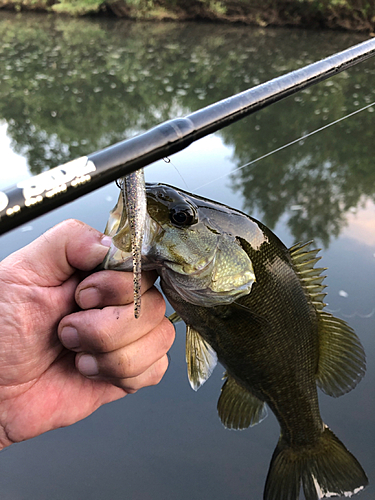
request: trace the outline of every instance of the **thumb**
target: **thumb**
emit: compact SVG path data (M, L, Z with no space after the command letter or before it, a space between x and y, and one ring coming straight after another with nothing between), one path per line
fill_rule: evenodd
M0 265L6 270L11 269L12 275L16 273L18 281L35 284L41 286L57 286L64 282L77 270L88 271L93 269L102 262L108 250L110 243L109 237L103 237L102 233L77 220L69 219L55 226L28 245L3 260Z

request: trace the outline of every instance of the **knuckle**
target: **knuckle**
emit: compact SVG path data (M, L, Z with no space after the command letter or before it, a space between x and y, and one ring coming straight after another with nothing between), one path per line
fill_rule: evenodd
M117 376L123 378L130 378L139 375L139 370L136 363L136 357L132 354L130 354L126 348L122 350L121 355L119 355L117 362L116 370L117 372Z
M109 330L105 329L101 329L96 335L93 335L92 339L94 344L94 348L99 352L105 353L111 351L113 348L114 341L113 340L113 333Z
M65 225L67 226L80 228L85 225L84 223L76 219L70 218L60 223L61 225Z
M109 305L123 305L131 302L133 294L133 278L132 273L110 270L101 271L96 277L98 281L98 285L101 289L104 301Z
M112 384L122 389L128 394L135 394L140 388L136 382L137 381L132 381L128 379L116 379L118 380L113 380Z
M167 370L169 363L168 358L165 354L157 363L155 363L152 375L149 382L149 385L155 385L159 384Z
M112 329L106 327L96 326L95 323L85 337L85 347L94 352L102 353L106 353L112 351L115 345L114 333Z
M160 359L151 367L144 373L136 377L123 378L123 379L117 381L116 385L120 386L124 390L128 393L133 394L139 390L145 387L152 386L159 384L163 377L168 367L169 361L166 355Z
M111 352L98 355L100 371L101 376L116 381L117 386L126 380L137 377L142 369L139 367L135 358L127 349L121 349L121 352Z
M82 222L78 220L71 218L70 218L61 222L52 228L51 227L51 231L59 230L68 231L81 229L81 228L86 225Z
M125 387L125 391L130 394L135 394L138 390L138 389L130 387Z
M165 317L160 326L160 334L161 346L165 349L163 350L168 351L171 347L172 346L175 339L175 330L173 326Z

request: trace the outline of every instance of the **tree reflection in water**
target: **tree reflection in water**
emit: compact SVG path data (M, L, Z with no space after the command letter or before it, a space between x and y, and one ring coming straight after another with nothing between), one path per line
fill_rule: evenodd
M219 32L204 24L147 24L122 22L118 23L52 18L22 16L17 20L0 22L0 58L2 81L0 88L0 117L7 122L14 150L26 157L33 174L93 151L146 130L165 120L185 114L361 41L359 36L331 33L320 39L319 34L299 32L295 39L288 31L225 26ZM232 175L233 189L241 191L245 199L244 210L251 214L255 209L271 229L284 214L288 217L288 225L296 241L317 238L327 246L331 237L336 237L345 224L345 212L367 198L374 199L375 171L372 166L375 145L372 136L373 109L371 108L307 140L236 172ZM234 149L234 163L239 166L334 120L375 99L375 95L370 83L373 65L367 62L222 130L220 134L227 145Z

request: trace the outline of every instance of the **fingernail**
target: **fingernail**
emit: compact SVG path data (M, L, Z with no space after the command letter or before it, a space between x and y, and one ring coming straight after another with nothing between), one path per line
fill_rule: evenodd
M112 238L109 236L105 235L102 239L101 241L101 245L106 246L104 247L109 247L111 246Z
M72 349L80 347L80 343L78 334L77 330L73 327L67 326L62 329L60 336L61 341L64 346L69 349Z
M91 309L99 306L100 300L100 294L97 288L95 287L89 287L84 289L79 292L77 300L79 305L82 309Z
M85 376L93 376L98 375L99 372L97 363L94 357L90 355L86 354L84 354L78 359L77 363L77 367L81 374Z

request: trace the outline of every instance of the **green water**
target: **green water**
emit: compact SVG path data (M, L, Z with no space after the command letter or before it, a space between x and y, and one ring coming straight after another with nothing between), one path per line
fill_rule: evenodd
M191 23L181 24L132 23L115 20L82 20L2 13L0 20L0 102L1 190L21 179L146 130L163 121L180 116L362 41L364 35ZM321 396L322 417L363 464L373 485L357 497L369 500L375 497L374 409L375 359L374 339L375 331L375 175L374 106L248 166L244 165L375 101L375 60L369 60L327 81L287 99L198 142L170 158L170 163L159 161L146 169L146 180L171 183L246 211L273 229L286 244L313 239L324 248L322 265L328 267L328 308L356 329L367 351L368 370L365 378L353 392L337 400ZM243 432L226 431L216 415L216 404L222 382L220 366L198 394L191 391L185 375L183 327L171 352L171 365L162 383L100 409L92 417L67 429L61 429L13 447L1 455L0 479L2 500L79 499L218 499L260 499L269 463L278 435L278 424L271 414L263 424ZM76 217L102 230L119 190L113 184L0 237L0 258L30 241L52 225L68 217Z

